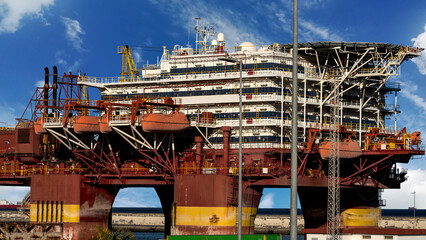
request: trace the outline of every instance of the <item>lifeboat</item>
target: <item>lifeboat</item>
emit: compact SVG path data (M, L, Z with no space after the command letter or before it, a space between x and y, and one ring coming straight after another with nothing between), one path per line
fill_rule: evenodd
M77 116L75 120L73 125L74 127L74 132L78 134L91 133L96 133L100 132L99 119L99 117L95 116Z
M143 131L148 132L178 132L190 127L190 125L186 115L180 112L173 112L170 114L159 114L153 113L145 115L142 121L142 127Z
M339 142L339 147L338 145L339 153L339 158L342 159L351 159L359 157L362 155L362 151L360 146L358 142L356 141L348 140L350 141ZM320 144L319 151L321 158L325 160L329 160L331 156L331 150L332 146L330 141L326 141Z
M113 132L112 128L109 126L108 117L106 114L104 115L102 115L101 120L99 124L101 134L102 133L107 134Z
M46 133L47 133L47 131L43 126L44 124L43 119L44 118L41 117L37 118L35 123L34 124L34 129L36 134L40 135Z

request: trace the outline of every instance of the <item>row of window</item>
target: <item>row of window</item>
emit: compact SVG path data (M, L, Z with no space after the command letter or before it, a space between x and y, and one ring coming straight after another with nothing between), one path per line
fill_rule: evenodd
M196 73L211 72L237 71L239 70L239 65L223 65L219 66L204 66L200 67L180 68L171 68L170 70L170 74ZM283 64L277 63L258 63L256 64L243 64L242 67L244 71L259 69L275 69L285 71L292 71L292 65ZM304 71L304 67L302 66L298 66L298 71Z
M243 118L258 118L267 119L269 118L276 119L281 117L281 113L278 111L260 111L258 112L244 112L243 114ZM235 119L239 118L239 116L238 112L234 112L232 113L213 113L213 119ZM357 119L343 118L343 123L355 124L359 124L359 120ZM316 116L312 115L306 115L306 120L310 122L314 122L319 120L320 119ZM189 113L188 118L192 119L197 118L201 119L203 115L194 113L195 114L190 114ZM362 120L362 124L369 125L376 125L376 121L368 120ZM290 119L291 117L289 113L285 112L283 118L286 119ZM303 119L303 114L299 114L299 119ZM330 119L325 117L323 121L326 122Z
M170 92L157 92L145 93L144 96L148 98L178 97L195 96L205 96L218 95L239 94L239 88L234 88L232 89L222 89L200 90L174 91ZM277 87L258 87L256 88L251 87L247 88L243 88L243 95L254 94L281 94L281 89ZM131 99L143 96L141 94L116 94L112 96L103 95L102 98L104 100L116 100ZM307 97L316 97L316 91L307 91L306 93ZM284 95L291 95L290 89L284 89Z
M275 142L279 143L281 140L282 139L278 136L245 136L247 137L243 137L242 141L246 143L257 142ZM223 143L223 137L212 137L208 140L212 143ZM230 141L231 143L235 143L239 142L239 137L232 136L230 137ZM284 142L290 142L290 138L286 137L284 138Z

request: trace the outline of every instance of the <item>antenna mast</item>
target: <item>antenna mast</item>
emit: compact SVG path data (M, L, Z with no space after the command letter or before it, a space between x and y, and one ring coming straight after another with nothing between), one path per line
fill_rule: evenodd
M195 27L196 37L196 52L198 53L205 54L209 48L208 45L208 40L210 36L215 36L214 26L212 25L208 25L204 23L199 21L201 19L199 18L194 18L197 22L197 26Z

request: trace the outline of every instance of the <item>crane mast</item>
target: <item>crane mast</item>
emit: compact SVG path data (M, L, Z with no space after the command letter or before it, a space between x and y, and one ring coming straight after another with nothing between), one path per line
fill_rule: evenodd
M339 90L338 78L334 78L332 83L335 90L335 93L333 97L331 103L330 126L330 130L331 150L330 148L331 156L329 161L328 174L328 194L327 217L327 231L329 240L341 240L340 233L340 170L339 147L339 143L340 139L339 132Z

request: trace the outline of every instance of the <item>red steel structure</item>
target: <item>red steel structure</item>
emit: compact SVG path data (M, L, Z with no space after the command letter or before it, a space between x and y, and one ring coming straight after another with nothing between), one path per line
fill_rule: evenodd
M128 187L153 187L159 196L165 216L166 234L180 235L201 234L236 234L237 202L238 149L233 149L230 144L231 128L226 126L222 127L223 145L222 149L206 148L199 132L192 128L184 114L178 110L182 107L175 98L142 98L128 99L122 102L105 100L91 101L84 97L82 85L77 84L78 75L64 74L59 82L56 66L53 75L53 84L49 85L51 76L45 68L45 86L37 89L26 110L31 119L19 119L16 129L6 129L0 132L0 185L31 186L30 221L38 225L61 224L63 239L88 239L98 232L95 226L108 227L111 222L111 208L118 190ZM365 136L364 148L354 151L341 147L341 216L344 229L351 229L360 227L373 229L377 227L381 204L380 189L397 188L406 180L404 171L398 171L396 163L407 163L413 155L424 155L419 132L408 134L404 129L398 132L372 128ZM253 148L243 150L243 234L253 233L255 216L264 188L284 188L290 186L290 148ZM307 229L325 229L327 218L327 142L319 144L317 140L329 130L311 127L309 131L308 142L298 149L298 193ZM346 143L357 142L350 137L355 133L343 126L339 128L340 139L346 139ZM123 109L132 114L121 115Z

